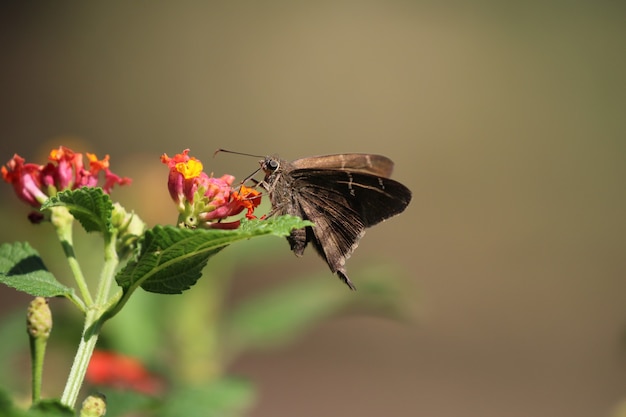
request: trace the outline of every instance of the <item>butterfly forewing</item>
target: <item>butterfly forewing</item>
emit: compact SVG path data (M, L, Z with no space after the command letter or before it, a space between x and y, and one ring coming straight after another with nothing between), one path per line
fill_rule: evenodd
M322 169L358 172L389 178L392 174L394 163L388 158L382 155L351 153L353 154L339 154L304 158L293 161L290 165L294 169Z

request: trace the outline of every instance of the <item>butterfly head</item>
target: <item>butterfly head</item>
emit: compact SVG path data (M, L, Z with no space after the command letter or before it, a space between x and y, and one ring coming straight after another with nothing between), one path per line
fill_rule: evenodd
M280 160L278 157L274 156L268 156L266 157L260 161L261 169L266 173L264 174L269 175L279 170L280 166Z

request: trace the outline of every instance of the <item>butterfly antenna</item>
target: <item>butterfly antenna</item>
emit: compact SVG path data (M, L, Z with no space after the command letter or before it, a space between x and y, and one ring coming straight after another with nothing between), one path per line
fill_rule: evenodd
M215 157L219 152L234 154L240 155L253 157L260 158L264 158L264 156L251 154L234 151L220 148L221 149L218 149L214 152L213 157Z
M214 157L220 152L233 154L252 157L259 158L265 158L265 156L257 155L246 153L240 152L219 148L214 152L213 157ZM239 183L242 185L249 181L253 181L255 187L261 183L253 178L262 168L259 168L249 175L243 180Z

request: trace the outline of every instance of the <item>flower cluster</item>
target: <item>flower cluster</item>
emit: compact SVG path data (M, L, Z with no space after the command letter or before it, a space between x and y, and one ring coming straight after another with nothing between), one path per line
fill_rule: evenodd
M47 165L40 165L32 163L25 163L25 159L16 154L6 165L1 168L2 177L5 182L12 184L15 192L20 199L33 207L38 209L50 197L61 191L83 187L95 187L100 186L100 173L104 173L104 182L101 186L105 193L110 193L114 185L126 185L132 181L128 178L123 178L111 172L109 168L109 154L99 161L94 154L86 153L87 162L86 164L82 153L77 153L66 147L62 146L50 152ZM32 222L40 221L44 218L37 213L30 216Z
M221 222L225 218L239 214L245 209L247 219L255 218L253 213L255 208L260 204L261 196L257 190L241 185L236 189L231 188L235 178L229 174L218 178L207 175L203 170L203 165L198 159L189 156L189 148L171 158L164 153L161 157L161 161L169 167L168 187L169 192L179 211L179 225L192 228L196 227L229 229L239 227L239 221Z

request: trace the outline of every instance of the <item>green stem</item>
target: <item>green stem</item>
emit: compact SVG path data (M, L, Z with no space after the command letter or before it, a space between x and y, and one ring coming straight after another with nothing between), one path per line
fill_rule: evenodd
M89 308L86 315L83 331L80 343L61 399L61 403L73 409L75 404L86 373L87 368L98 338L101 323L100 319L105 309L110 288L113 281L116 268L118 264L118 259L115 247L116 233L105 235L105 260L97 290L95 302Z
M61 399L61 403L73 409L75 404L86 373L87 368L98 338L97 332L87 337L88 330L95 321L100 312L94 309L90 309L87 313L82 337L69 374Z
M66 256L69 265L80 292L87 306L93 305L93 300L87 285L83 274L74 252L72 231L73 217L65 207L54 207L50 209L52 210L51 221L54 226L62 247Z
M104 251L105 261L97 290L96 303L100 308L103 308L107 302L110 289L114 280L115 272L119 262L115 244L117 236L117 232L113 232L106 236L105 237L105 244Z
M101 321L103 317L110 318L107 314L109 310L113 308L120 300L122 296L123 292L121 289L118 289L113 296L110 297L107 303L102 307L105 311L101 317Z
M30 342L32 379L32 398L33 404L41 399L41 393L43 366L46 346L52 327L52 315L47 302L44 297L35 297L31 302L27 310L26 320L27 330Z
M46 349L47 340L40 338L31 338L30 341L32 368L32 402L34 403L40 400L41 396L42 379L44 358Z
M131 287L131 290L123 291L118 291L112 299L113 303L110 302L106 311L102 315L99 321L98 325L100 325L105 321L110 319L121 311L132 294L134 288Z
M85 304L76 294L72 293L66 295L66 298L70 301L80 310L84 313L86 313L87 309L86 305Z

